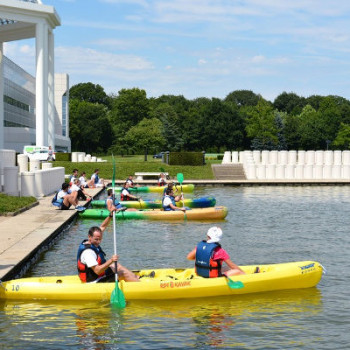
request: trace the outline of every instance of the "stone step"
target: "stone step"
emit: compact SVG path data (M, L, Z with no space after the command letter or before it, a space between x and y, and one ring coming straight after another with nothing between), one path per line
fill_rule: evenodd
M213 164L212 166L212 170L214 175L217 180L245 180L247 179L245 174L244 169L242 164Z

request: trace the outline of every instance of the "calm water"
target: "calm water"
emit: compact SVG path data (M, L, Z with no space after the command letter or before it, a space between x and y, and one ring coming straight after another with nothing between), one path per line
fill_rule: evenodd
M209 187L196 190L195 196L214 195L217 199L217 203L230 208L226 221L219 223L225 233L221 244L230 252L233 261L240 264L274 263L301 260L315 260L321 262L327 270L317 288L302 290L258 294L231 298L225 297L185 301L151 302L129 302L125 310L118 312L111 309L108 303L40 303L0 303L0 349L182 349L186 348L209 349L225 348L248 349L349 349L350 339L349 266L348 260L350 247L349 231L350 187L335 187ZM191 262L186 261L186 255L205 234L211 224L190 222L182 223L158 223L143 221L127 221L117 223L118 251L122 263L131 268L180 267L191 266ZM100 222L84 220L76 222L30 271L29 276L75 274L76 247L85 237L90 226ZM104 236L103 247L109 256L113 250L113 235L111 226Z

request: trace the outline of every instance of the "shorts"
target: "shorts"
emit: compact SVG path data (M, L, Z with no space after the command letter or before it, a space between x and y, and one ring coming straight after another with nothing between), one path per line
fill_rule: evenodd
M69 209L71 205L71 204L68 206L66 206L63 202L61 205L61 208L59 209L64 210L69 210Z

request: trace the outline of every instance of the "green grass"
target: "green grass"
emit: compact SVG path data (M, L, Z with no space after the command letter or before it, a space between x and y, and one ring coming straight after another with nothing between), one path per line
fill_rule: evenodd
M175 178L177 173L184 173L184 180L193 179L214 179L211 167L211 163L221 163L221 161L215 160L206 160L206 165L202 166L170 166L164 163L159 159L153 159L152 156L148 156L148 160L144 162L144 155L137 155L133 156L115 156L116 166L116 179L122 180L127 178L128 175L134 175L135 172L156 172L161 171L161 167L164 171L169 173L170 177ZM79 174L83 171L85 171L88 178L89 178L97 167L100 171L100 177L106 179L112 179L112 173L113 169L111 156L101 157L108 161L105 163L99 163L81 162L77 163L58 161L52 163L54 167L60 166L65 167L65 174L71 174L74 168L79 169Z
M32 197L16 197L10 196L0 193L0 215L3 214L7 213L14 212L31 204L37 202L36 198Z

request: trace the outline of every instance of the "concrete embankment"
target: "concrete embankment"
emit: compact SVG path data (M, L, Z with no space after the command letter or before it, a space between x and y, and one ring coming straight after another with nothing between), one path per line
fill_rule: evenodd
M47 249L54 240L76 217L78 213L74 208L66 211L59 210L55 207L51 205L52 195L38 200L39 204L26 211L14 216L0 216L0 235L2 243L0 249L0 280L7 280L20 277L37 259L41 253ZM97 196L103 189L87 189L88 193L92 196ZM79 202L83 205L87 202Z

